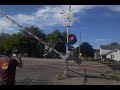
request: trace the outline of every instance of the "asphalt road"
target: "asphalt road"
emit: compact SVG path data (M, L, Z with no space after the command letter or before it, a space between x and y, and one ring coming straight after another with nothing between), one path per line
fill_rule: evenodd
M89 85L120 85L120 82L112 80L110 80L104 76L101 75L108 71L111 71L111 69L107 66L106 65L95 62L90 61L84 62L84 61L79 65L78 65L74 62L73 61L69 61L69 68L70 70L69 75L70 75L69 77L65 79L65 78L60 80L58 78L61 74L62 76L65 69L65 61L60 59L52 60L54 59L45 59L27 58L22 58L23 60L24 65L23 69L21 69L17 68L16 75L16 85L83 85L83 81L89 81L85 83ZM87 80L84 76L85 70L86 68Z
M23 69L21 69L17 68L16 77L17 85L52 85L52 80L56 75L56 74L60 73L64 71L65 63L63 61L59 60L55 61L57 60L49 60L43 59L27 58L28 59L24 58L23 61L24 65ZM59 64L62 63L61 65Z

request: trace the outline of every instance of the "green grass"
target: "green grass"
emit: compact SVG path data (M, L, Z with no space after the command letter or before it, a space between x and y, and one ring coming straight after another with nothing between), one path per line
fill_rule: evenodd
M120 81L120 77L113 75L109 77L109 78L113 80Z
M63 74L59 74L56 76L57 80L65 80L65 78Z
M113 80L120 81L120 71L118 70L114 70L110 71L106 71L105 75L111 80Z

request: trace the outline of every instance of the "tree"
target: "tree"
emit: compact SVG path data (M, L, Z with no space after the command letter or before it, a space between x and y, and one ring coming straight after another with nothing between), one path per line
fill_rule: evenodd
M65 44L65 40L63 40L64 38L63 34L58 30L54 30L53 32L47 35L47 41L49 44L50 45L58 51L64 54L66 49ZM60 37L61 37L61 38L60 39ZM62 38L63 38L63 39L62 40ZM53 53L53 52L52 51L52 53ZM55 54L55 53L54 52L54 54Z
M0 37L1 36L0 42L2 42L0 45L0 50L2 53L8 51L10 51L12 53L13 48L18 44L18 38L15 37L15 33L14 36L12 33L12 35L4 33L1 33Z
M4 48L5 38L9 35L5 33L0 33L0 54L4 54L5 49Z
M91 46L88 42L84 42L78 47L76 49L77 54L79 52L79 48L80 46L80 53L82 53L82 56L85 58L90 57L94 57L94 50L92 46L92 44ZM78 54L78 55L79 55L80 54Z
M111 46L118 46L119 45L118 42L113 42L112 41Z
M28 54L29 57L43 57L45 46L46 45L44 45L36 40L36 39L31 36L26 32L20 32L15 34L11 34L1 33L0 36L0 42L3 42L1 43L0 44L0 54L6 52L7 50L11 50L9 51L14 52L15 50L19 51L17 52L23 54L25 53ZM30 26L32 27L26 27L25 29L29 31L38 37L44 39L42 40L49 43L47 44L49 44L58 51L64 54L65 54L66 48L65 44L66 42L66 32L62 32L62 34L59 30L55 30L51 33L46 36L46 35L42 30L35 26ZM54 57L58 56L55 52L50 53L53 55L51 56L56 56ZM62 36L62 39L59 37Z
M28 56L32 57L30 56L35 57L42 57L43 52L45 47L42 43L40 43L33 37L29 35L27 35L29 34L25 32L23 33L19 33L19 37L21 34L21 37L19 39L20 42L18 46L19 50L23 50L21 51L24 52L28 53ZM38 37L44 39L42 40L46 40L46 36L44 32L43 33L42 29L37 28L39 27L32 26L30 27L26 27L25 29L29 31ZM42 54L39 54L40 53Z

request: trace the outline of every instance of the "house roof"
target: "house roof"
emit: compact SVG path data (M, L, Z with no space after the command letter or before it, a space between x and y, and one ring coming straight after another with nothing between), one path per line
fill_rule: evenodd
M100 48L106 50L110 50L119 49L120 51L120 45L113 45L115 46L107 45L100 45Z
M115 48L117 49L114 49L106 53L105 55L107 55L116 51L120 49Z

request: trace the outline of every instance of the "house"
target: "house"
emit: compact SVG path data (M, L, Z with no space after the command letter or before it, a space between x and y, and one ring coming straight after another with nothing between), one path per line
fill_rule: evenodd
M100 45L100 56L101 60L105 61L104 60L106 59L110 59L118 61L120 61L120 45Z
M94 49L94 57L95 61L96 59L100 59L100 50L98 49Z

